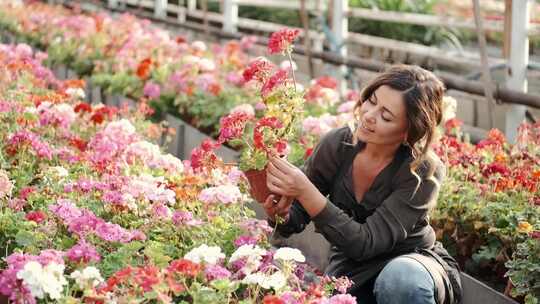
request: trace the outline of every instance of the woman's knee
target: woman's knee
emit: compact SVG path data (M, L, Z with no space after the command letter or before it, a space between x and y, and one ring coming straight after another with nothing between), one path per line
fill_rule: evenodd
M383 304L392 303L435 303L434 296L434 282L431 276L425 267L420 263L412 258L404 257L399 257L394 259L386 265L376 279L374 289L374 293L377 299L377 303Z

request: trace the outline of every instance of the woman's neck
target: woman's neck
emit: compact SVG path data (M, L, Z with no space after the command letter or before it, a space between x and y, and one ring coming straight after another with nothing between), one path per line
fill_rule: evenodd
M362 152L370 159L376 162L382 162L392 160L397 152L401 144L387 145L381 145L370 143L366 143Z

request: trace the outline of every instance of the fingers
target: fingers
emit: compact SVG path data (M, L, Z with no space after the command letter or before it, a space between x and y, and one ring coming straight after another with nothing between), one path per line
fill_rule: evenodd
M289 215L290 203L292 199L285 196L282 196L277 204L273 202L278 198L274 194L270 194L267 198L263 204L262 204L265 211L268 216L271 220L275 220L276 215L280 217L285 218ZM281 207L278 205L282 205Z
M275 157L271 157L270 160L273 165L278 169L282 171L288 171L292 168L296 168L291 164L286 160L287 159Z
M278 179L282 179L286 178L286 175L280 170L271 162L269 162L267 167L268 171L267 169L268 174L270 174L278 178Z
M272 194L268 196L265 201L262 205L264 209L270 211L274 209L276 204L274 203L275 197L275 195L272 195Z
M271 174L267 174L267 184L272 185L278 187L283 187L282 180L278 178Z
M281 196L278 203L276 204L276 208L279 212L279 210L288 209L288 205L290 205L290 204L289 200L287 196Z

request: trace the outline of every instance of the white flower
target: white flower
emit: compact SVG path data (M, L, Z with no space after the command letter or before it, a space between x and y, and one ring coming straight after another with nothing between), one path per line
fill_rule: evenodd
M283 69L290 69L291 66L291 62L289 60L285 60L280 63L280 68ZM295 72L298 68L296 62L292 61L292 68Z
M241 246L231 255L230 262L233 262L240 259L244 257L253 256L261 256L266 254L267 252L266 250L256 245L250 244L246 244Z
M71 88L71 87L66 90L66 94L70 95L70 97L80 99L84 99L86 95L85 94L84 90L81 88Z
M106 127L104 131L107 135L115 137L118 136L129 136L136 133L136 128L132 125L130 121L124 118L124 119L119 120L110 122Z
M245 258L245 264L242 270L245 274L249 274L258 269L261 263L262 257L264 255L268 252L264 249L252 244L246 244L239 247L231 256L229 262L232 263L240 259Z
M199 51L203 52L207 50L207 48L206 44L202 41L194 41L191 46L196 50Z
M216 264L220 260L225 258L225 255L221 252L221 248L217 246L208 246L205 244L193 249L184 256L184 258L196 263L200 263L203 261L209 264Z
M265 276L263 280L259 283L263 288L268 289L272 288L276 290L280 289L285 286L286 282L286 279L284 275L281 271L276 271L276 272L269 276Z
M80 288L82 290L95 287L104 282L104 280L101 275L98 269L92 266L87 266L82 272L77 270L71 273L70 277L75 280L77 284Z
M65 177L69 175L69 173L64 167L60 166L53 166L55 167L50 167L50 172L58 177Z
M284 248L280 248L275 252L274 257L274 259L277 259L285 261L293 260L294 261L303 263L306 260L305 257L300 250L294 248L286 247L282 247Z
M322 96L322 100L324 105L334 105L338 103L340 99L339 94L336 90L328 88L322 88L321 87L320 92Z
M62 295L63 285L67 285L67 281L63 275L64 265L59 264L52 262L44 267L39 263L35 261L29 261L17 274L17 278L21 279L25 285L30 291L33 296L42 299L48 294L51 299L60 299Z
M247 284L259 284L259 282L263 280L263 274L259 272L255 273L254 273L246 275L244 279L243 278L242 283Z
M184 64L197 64L201 59L202 58L195 56L191 55L187 55L182 58Z
M248 274L242 281L242 283L247 284L257 284L265 289L269 289L273 288L274 290L278 290L285 286L286 282L286 279L284 275L281 271L277 271L269 276L259 272L258 273Z
M55 114L56 117L60 118L70 124L77 118L77 114L74 111L73 106L70 105L65 103L61 103L53 106L52 109Z
M215 63L211 60L206 58L202 58L198 63L200 68L202 72L210 72L214 71L216 67Z
M170 154L161 155L161 156L159 160L159 163L161 167L170 172L173 172L180 173L184 172L184 166L182 161L178 158Z
M443 123L447 121L456 117L457 107L457 102L453 97L449 96L444 96L443 99L443 117L442 121Z
M33 114L38 114L38 109L36 107L32 106L30 107L25 107L24 109L24 113Z

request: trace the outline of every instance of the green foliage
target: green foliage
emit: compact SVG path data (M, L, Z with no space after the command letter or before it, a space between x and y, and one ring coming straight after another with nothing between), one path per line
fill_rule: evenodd
M428 45L440 44L445 42L461 48L460 39L460 32L454 29L439 27L428 27L424 26L381 21L365 20L357 18L351 18L349 24L350 31L410 42L418 43ZM371 8L376 8L383 11L392 11L423 14L434 14L433 10L434 6L438 1L434 0L406 1L408 0L350 0L349 2L351 7Z
M509 277L513 284L512 294L515 296L522 295L526 295L525 300L525 304L537 304L540 300L540 239L529 239L524 242L517 245L517 249L514 253L513 258L506 263L506 266L510 269L506 275Z
M119 72L121 73L111 74L106 73L100 74L94 74L92 77L92 83L96 85L101 87L106 88L106 92L112 94L117 94L128 95L133 92L137 90L141 90L142 84L141 80L133 74L125 72Z
M144 256L140 251L145 247L143 243L135 241L129 243L120 245L118 249L114 252L107 254L98 266L100 270L104 277L110 277L114 273L122 269L128 265L135 266L139 266L144 265Z

